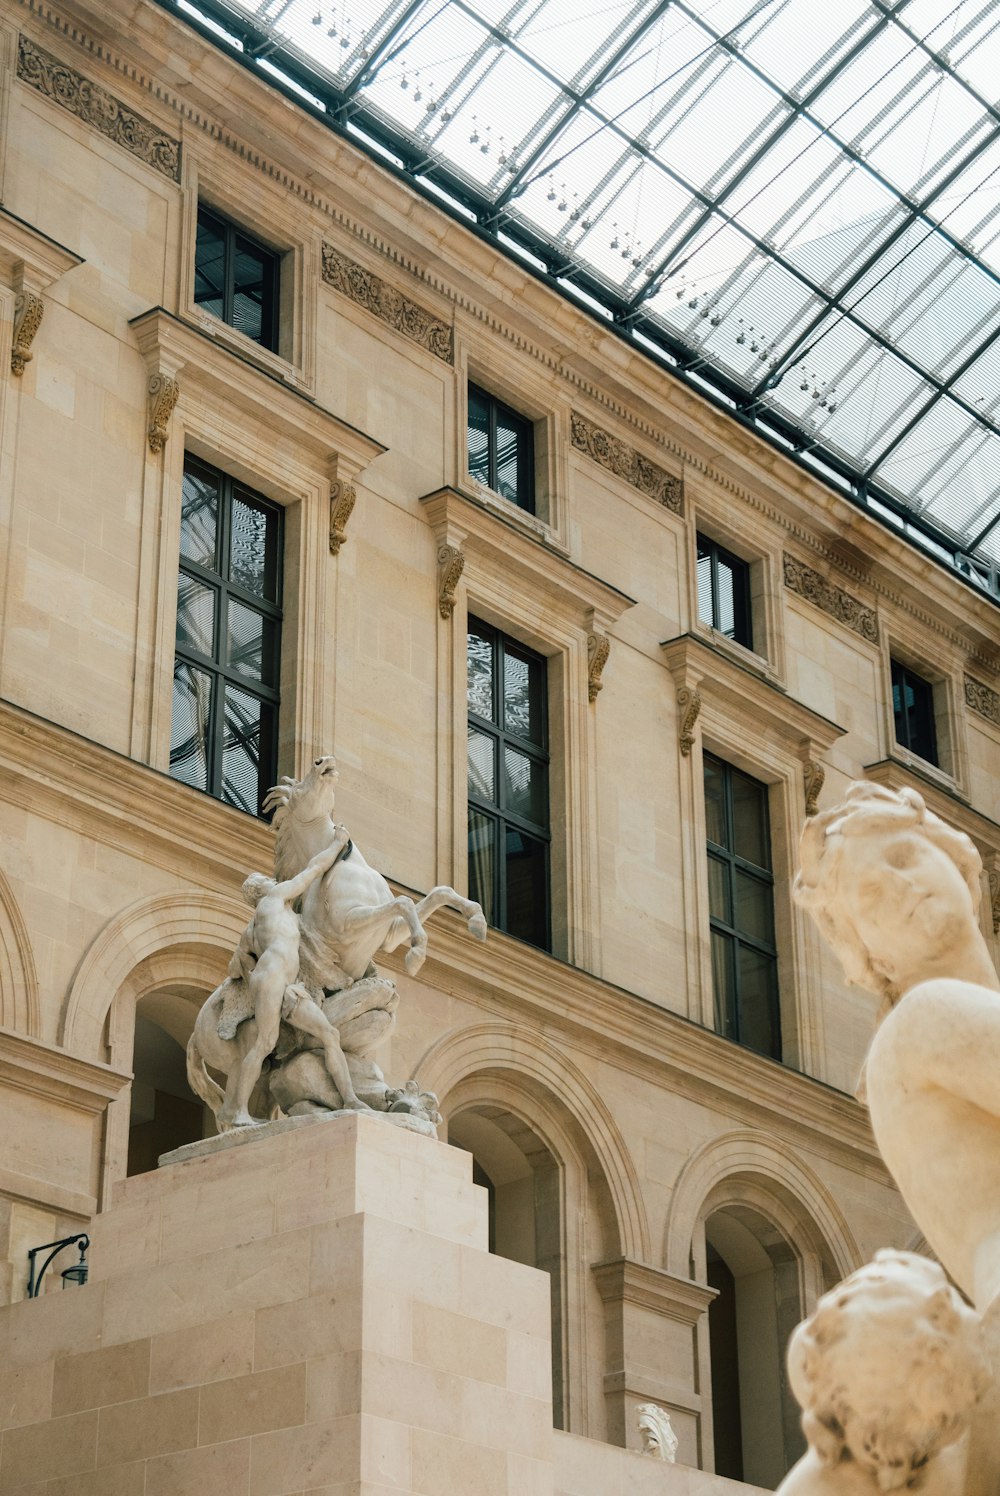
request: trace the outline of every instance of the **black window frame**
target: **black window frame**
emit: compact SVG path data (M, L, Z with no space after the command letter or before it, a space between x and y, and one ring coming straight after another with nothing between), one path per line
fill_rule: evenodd
M471 429L471 406L474 398L483 402L487 405L487 471L486 486L519 509L534 516L536 509L535 452L534 422L473 381L469 381L467 392L467 457L471 476L478 477L472 470L471 455L468 450L468 442ZM517 457L517 492L514 498L500 492L499 483L497 425L498 416L508 423L518 434Z
M221 314L213 311L198 299L197 276L205 273L198 260L198 236L196 231L194 304L267 351L277 353L279 338L279 312L281 255L225 216L204 204L198 203L197 228L208 226L223 239L223 284L221 290L223 309ZM237 289L235 278L235 263L241 241L255 253L263 256L266 272L262 279L261 312L261 335L257 338L235 326L234 300Z
M751 585L751 563L738 556L702 532L698 532L696 538L696 596L700 605L700 591L697 586L697 564L708 558L710 570L712 619L704 619L698 611L699 621L749 650L754 650ZM729 565L734 579L733 604L734 627L732 632L721 628L718 621L721 617L719 581L719 561Z
M279 732L284 530L284 509L218 467L185 453L184 472L200 474L217 485L218 503L215 543L216 568L210 568L181 552L178 559L178 577L187 576L212 590L215 655L210 657L175 635L174 669L179 661L212 677L212 699L207 740L206 786L198 786L173 772L174 746L171 740L171 776L190 787L260 818L266 790L276 782ZM227 684L271 707L272 726L266 746L261 739L258 755L258 802L255 808L224 794L225 710L225 688ZM274 570L273 601L233 580L230 574L233 500L237 500L265 513L273 523ZM274 629L271 645L274 667L274 686L242 673L224 658L228 645L228 608L230 599L271 621Z
M895 743L936 768L940 765L935 713L934 684L898 659L890 658L890 675ZM908 709L905 704L907 688L913 693L914 705ZM924 721L914 724L915 717L922 717Z
M546 658L480 618L469 615L466 636L474 632L490 641L492 652L492 721L467 708L468 727L493 739L495 773L498 801L491 801L473 793L467 771L467 797L469 809L491 820L495 824L493 867L494 907L483 909L490 925L542 950L551 951L551 798L548 714L548 671ZM506 873L506 831L509 827L542 844L545 904L542 922L543 940L537 943L525 935L509 930L508 892ZM509 653L541 667L541 739L537 741L509 730L504 723L503 704L504 658ZM545 769L546 820L544 825L511 811L505 803L505 788L502 766L504 745L509 745ZM470 864L469 875L471 897L473 872Z
M716 990L713 964L713 991L716 1031L779 1062L782 1058L781 1009L778 975L778 952L776 940L766 941L741 928L736 922L737 900L737 872L770 889L770 912L772 935L774 931L774 886L769 787L716 755L705 752L703 761L721 771L726 838L729 844L725 846L711 840L706 833L707 858L723 868L724 887L731 919L727 920L710 909L709 920L710 933L724 937L730 954L729 983L733 998L731 1009L724 1009L724 996ZM768 958L772 965L770 1028L774 1043L769 1049L761 1050L747 1044L742 1032L741 972L738 954L743 947ZM736 775L762 793L765 852L770 866L765 867L737 853L733 801L733 780Z

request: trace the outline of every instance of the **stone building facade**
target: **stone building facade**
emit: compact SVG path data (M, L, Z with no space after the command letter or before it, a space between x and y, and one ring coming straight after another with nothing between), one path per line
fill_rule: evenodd
M803 818L859 775L915 787L984 854L983 927L996 952L1000 910L1000 660L996 605L663 373L656 365L150 0L24 0L0 17L0 1129L0 1303L24 1296L28 1248L85 1227L125 1177L208 1125L183 1082L183 1045L245 922L241 879L271 861L271 832L256 812L248 723L273 722L273 773L298 774L323 752L339 759L338 815L395 888L492 891L501 924L480 947L452 915L439 918L420 977L387 958L403 998L385 1069L437 1091L450 1141L471 1151L491 1198L496 1252L550 1271L556 1423L569 1435L638 1449L634 1406L652 1400L670 1410L683 1463L772 1487L800 1446L780 1360L786 1334L822 1291L885 1245L919 1246L853 1094L876 1005L845 982L789 894ZM200 277L209 230L274 266L267 337L206 296ZM199 485L234 536L247 511L281 582L239 585L196 547L191 495ZM497 681L524 676L535 726L511 733L469 689L469 661ZM259 644L248 672L207 643L223 594ZM479 465L478 432L492 462L506 420L534 498ZM893 686L922 700L928 741L893 713ZM606 1468L576 1452L580 1482Z

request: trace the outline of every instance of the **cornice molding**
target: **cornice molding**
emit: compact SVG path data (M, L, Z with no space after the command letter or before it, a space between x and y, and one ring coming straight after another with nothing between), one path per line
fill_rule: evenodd
M109 1102L114 1100L131 1081L131 1073L120 1072L105 1064L84 1059L58 1047L7 1029L0 1029L0 1083L93 1115L102 1115Z
M664 1270L623 1257L591 1266L594 1279L603 1302L607 1304L628 1303L660 1314L693 1327L718 1295L718 1290L692 1280L677 1277Z
M876 611L867 607L843 589L832 583L818 571L808 566L786 552L783 556L783 575L785 587L794 594L801 597L824 612L871 644L877 645L879 641L879 626Z

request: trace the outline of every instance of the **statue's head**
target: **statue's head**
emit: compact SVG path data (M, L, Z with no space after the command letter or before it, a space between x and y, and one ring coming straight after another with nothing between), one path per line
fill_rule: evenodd
M242 886L241 892L245 902L255 908L262 898L276 887L275 880L259 873L252 873L247 877Z
M911 1253L882 1249L872 1261L821 1298L814 1313L795 1330L788 1347L789 1383L803 1410L803 1429L809 1444L827 1467L852 1459L887 1491L905 1487L934 1454L961 1436L989 1380L978 1315L966 1305L937 1264Z
M810 911L840 958L849 979L891 1003L896 1001L919 966L953 948L959 949L978 934L981 858L968 836L952 829L927 808L921 795L910 788L897 791L869 782L855 782L839 805L807 820L800 841L801 866L793 887L795 900Z
M303 822L331 815L334 809L336 786L339 777L335 758L331 755L316 758L307 773L300 779L285 776L268 791L263 803L264 813L273 811L272 824L277 830L291 814Z
M636 1405L635 1414L639 1433L642 1440L644 1452L671 1463L675 1460L678 1444L678 1439L666 1411L652 1402Z

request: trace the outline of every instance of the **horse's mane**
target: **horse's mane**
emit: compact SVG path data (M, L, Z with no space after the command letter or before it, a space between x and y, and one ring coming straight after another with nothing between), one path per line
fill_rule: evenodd
M265 813L272 812L271 824L275 832L274 866L276 879L280 882L295 876L304 864L296 844L296 819L293 813L303 782L290 776L282 776L278 783L269 789L264 799L262 808Z

